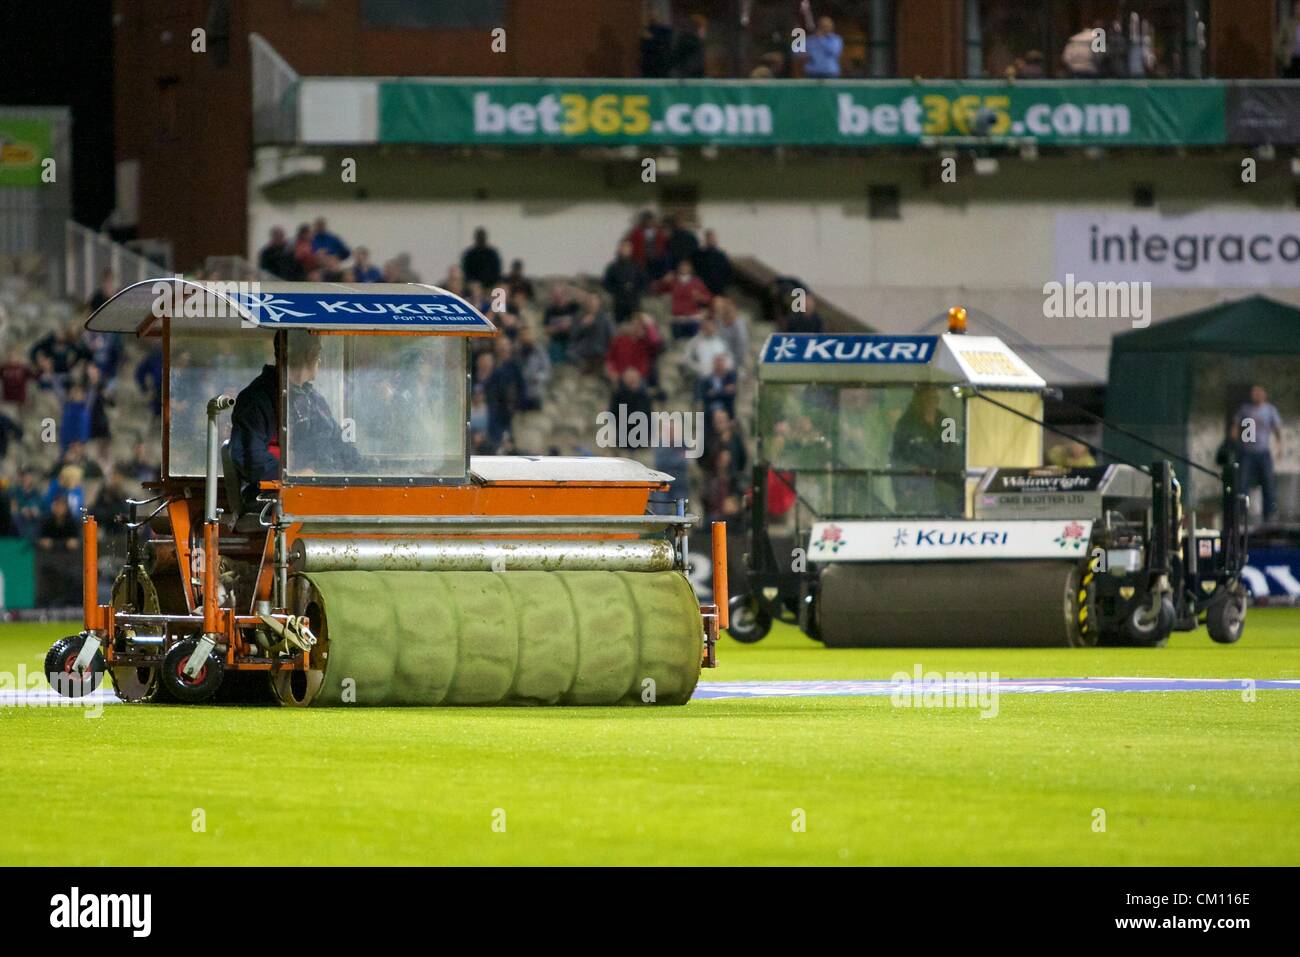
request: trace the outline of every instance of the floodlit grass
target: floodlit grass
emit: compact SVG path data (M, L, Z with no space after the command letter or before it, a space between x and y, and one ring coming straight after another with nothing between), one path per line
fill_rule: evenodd
M812 698L698 701L679 709L298 710L244 707L108 706L93 720L77 709L0 708L0 864L1300 864L1300 692L1219 692L1005 695L991 720L970 709L897 709L885 698ZM897 671L995 671L1004 677L1141 676L1300 678L1300 610L1253 610L1237 646L1215 646L1203 632L1175 635L1165 650L827 650L785 627L754 647L723 639L713 680L887 678ZM0 625L0 670L37 669L50 642L77 627ZM1105 832L1094 831L1098 808L1105 813ZM791 829L801 811L807 831ZM192 827L201 809L207 830Z

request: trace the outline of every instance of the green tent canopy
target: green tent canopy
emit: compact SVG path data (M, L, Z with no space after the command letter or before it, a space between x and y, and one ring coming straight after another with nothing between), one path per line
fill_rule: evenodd
M1112 343L1105 410L1107 420L1210 468L1218 469L1213 456L1224 438L1230 416L1247 397L1250 385L1262 384L1286 421L1295 421L1300 412L1300 308L1257 295L1217 305L1116 336ZM1182 463L1175 463L1180 479L1190 483L1187 499L1190 505L1210 508L1220 489L1209 476L1192 474ZM1108 428L1105 438L1105 448L1124 458L1143 463L1154 461L1159 453Z

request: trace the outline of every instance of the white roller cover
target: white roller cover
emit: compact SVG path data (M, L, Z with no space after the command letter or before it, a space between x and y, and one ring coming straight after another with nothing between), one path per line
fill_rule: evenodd
M672 476L645 466L631 459L599 456L471 456L470 470L473 477L486 483L511 482L564 481L584 484L597 483L628 483L656 485L673 482Z

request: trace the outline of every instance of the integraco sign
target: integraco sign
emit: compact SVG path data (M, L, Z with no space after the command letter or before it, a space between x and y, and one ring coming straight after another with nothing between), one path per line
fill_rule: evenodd
M377 140L383 142L470 144L665 144L859 146L922 144L936 138L971 136L1034 140L1045 145L1157 146L1225 143L1227 86L1216 82L1094 83L1059 82L763 81L479 80L402 79L377 81Z

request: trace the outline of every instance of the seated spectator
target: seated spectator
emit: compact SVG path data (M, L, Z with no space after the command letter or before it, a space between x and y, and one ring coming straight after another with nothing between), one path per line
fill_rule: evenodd
M669 507L659 510L665 514L672 513L674 504L679 500L690 496L688 469L688 452L676 421L670 418L663 437L663 441L656 447L652 467L673 477L669 490L665 493L651 492L651 499Z
M80 603L80 572L78 555L81 548L80 527L66 499L60 498L55 500L42 520L36 541L37 555L38 604L43 607L61 607Z
M110 422L107 410L114 403L106 395L102 385L98 366L91 364L85 367L84 376L85 388L90 408L90 438L101 443L105 449L112 435Z
M464 275L459 265L453 264L448 267L447 274L440 283L440 287L458 296L464 296L466 287ZM385 281L389 281L386 274Z
M119 466L130 479L141 484L158 480L160 476L160 465L154 460L148 457L146 443L142 441L134 445L131 458Z
M635 368L641 377L652 389L657 387L656 359L662 349L662 340L653 319L645 313L640 313L620 325L616 334L611 341L607 352L605 367L607 376L615 383L620 380L624 371L629 368Z
M488 244L488 233L482 226L474 231L474 243L462 253L461 268L467 282L476 281L484 288L490 288L498 283L502 275L502 267L500 255L496 249Z
M91 364L98 369L99 377L105 388L109 388L117 374L123 355L122 335L115 333L85 330L80 340L89 353Z
M631 243L633 260L644 270L650 279L659 279L671 268L666 259L667 251L667 232L661 228L653 211L645 210L639 214L636 224L624 237L624 241Z
M551 285L550 300L543 314L543 325L548 339L550 356L554 365L566 361L573 325L579 311L579 304L568 286L564 283L557 282Z
M110 471L96 498L91 511L100 527L109 534L124 534L126 529L117 519L129 517L130 508L128 502L130 496L126 483L126 477L120 468L114 467Z
M1095 467L1097 463L1093 455L1084 443L1077 441L1068 441L1052 446L1048 451L1046 457L1048 464L1057 467L1070 469Z
M151 408L155 417L161 416L162 387L163 379L161 346L154 343L147 354L138 362L134 375L136 383L141 393L149 396Z
M569 344L569 357L587 374L596 373L603 365L612 334L611 323L601 305L599 297L593 294L581 294L580 299L580 314L573 323Z
M13 520L12 524L15 534L32 541L37 537L44 517L45 505L45 495L38 482L38 471L29 467L22 470L17 487L11 490L9 497Z
M296 264L295 270L300 277L307 278L317 264L317 254L313 247L313 238L311 227L305 223L298 228L293 245L293 257Z
M727 355L718 354L714 359L713 369L709 375L699 380L696 389L696 399L704 408L706 416L712 416L715 410L723 408L730 419L735 413L735 398L737 390L737 379L735 371L731 369Z
M646 270L635 260L631 241L624 239L619 244L615 258L605 268L602 285L612 298L615 322L621 323L640 310L642 297L646 291L649 281Z
M331 252L323 250L318 252L318 258L320 277L318 281L334 283L351 281L347 271L343 266L340 257Z
M317 254L326 253L333 257L339 262L347 261L351 256L351 250L339 237L328 230L326 219L319 216L315 221L311 239L311 247L313 252Z
M81 469L74 465L65 465L60 470L57 477L50 481L44 499L44 512L49 513L56 502L63 501L73 514L78 514L85 503L84 494L82 487L83 474Z
M511 264L511 268L503 280L508 287L511 299L521 292L530 301L535 298L535 288L533 283L525 274L523 261L519 259L514 259Z
M694 258L695 271L713 296L722 296L731 283L733 272L729 257L717 244L717 237L714 230L706 229L704 235L704 245L699 249Z
M1069 38L1063 51L1061 59L1069 76L1073 78L1098 78L1100 61L1098 53L1093 50L1095 31L1104 28L1103 22L1097 19L1092 27L1086 28Z
M841 74L840 60L844 47L844 41L834 30L834 23L831 17L824 15L814 21L810 0L801 0L800 9L808 34L806 42L806 57L803 74L807 78L828 79L838 78Z
M715 368L715 360L722 356L728 369L732 368L731 352L727 342L719 333L717 324L713 316L706 316L698 333L692 341L687 351L687 358L694 373L697 378L704 378L710 375Z
M694 273L690 259L684 259L678 262L676 271L655 283L656 292L666 293L670 296L671 328L674 341L694 336L698 330L703 307L709 304L711 295L702 281Z
M91 438L92 414L97 395L78 382L74 384L64 393L60 393L63 403L61 422L58 433L59 445L65 449L70 442L87 443Z
M3 400L23 406L27 400L28 384L37 378L37 374L31 363L23 360L20 352L17 348L9 350L4 362L0 367L0 384Z
M742 316L731 299L725 296L716 296L711 303L711 313L718 326L718 333L726 343L732 359L732 367L740 375L750 364L750 350L748 321L746 317Z
M83 478L94 481L103 478L103 471L98 463L87 454L86 446L79 442L71 442L50 472L50 478L54 480L65 467L72 466L79 470Z
M358 283L378 283L383 281L382 271L371 261L369 252L366 247L358 246L354 252L352 270L352 281Z
M524 385L524 391L520 406L522 411L534 411L541 408L552 373L552 366L548 353L537 341L536 333L530 327L522 327L518 337L518 353Z
M294 255L294 248L289 242L284 229L278 225L270 230L268 241L259 252L258 263L260 269L282 279L295 280L301 276L301 269Z

